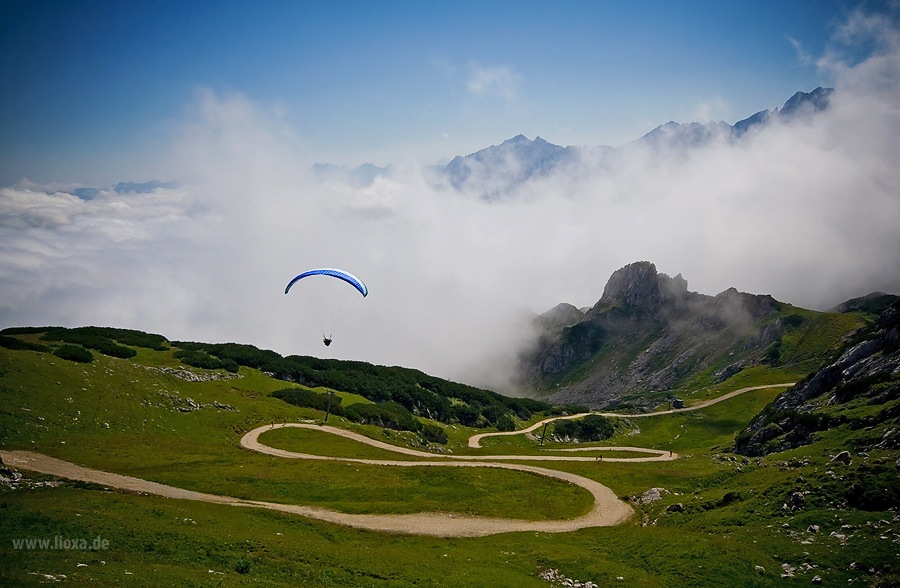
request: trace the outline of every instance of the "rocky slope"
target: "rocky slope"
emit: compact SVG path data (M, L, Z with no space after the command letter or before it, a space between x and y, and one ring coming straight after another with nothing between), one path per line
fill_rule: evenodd
M892 305L882 313L875 325L859 334L836 359L782 394L737 437L734 450L745 455L757 456L793 448L813 442L820 432L842 426L861 432L856 438L856 450L900 449L900 338L900 298L894 296Z
M630 264L612 274L599 301L583 315L571 305L559 305L534 321L539 334L533 345L521 354L520 378L526 387L547 394L551 402L583 404L596 408L620 405L627 399L632 406L646 404L702 375L707 383L721 382L751 365L808 362L807 372L818 366L816 354L797 351L803 346L794 343L821 326L816 321L819 314L779 302L770 296L743 293L731 288L713 297L689 291L687 281L679 274L673 278L657 271L654 264L644 261ZM847 332L842 324L828 327L828 333L818 345L830 346Z

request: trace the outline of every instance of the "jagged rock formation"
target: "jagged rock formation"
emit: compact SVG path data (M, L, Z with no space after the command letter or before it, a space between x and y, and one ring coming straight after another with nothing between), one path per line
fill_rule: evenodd
M893 304L881 314L875 325L863 332L843 350L836 359L782 394L738 435L734 449L738 453L754 456L785 450L814 442L816 432L844 425L856 430L867 430L874 433L858 437L858 450L885 449L900 449L900 365L900 298L893 296ZM860 406L872 407L860 414L852 409Z
M521 355L520 370L522 382L531 389L552 391L551 402L584 404L594 407L607 407L622 404L624 398L671 390L704 372L711 383L725 380L750 365L777 361L781 338L787 332L804 327L802 316L789 314L793 308L769 296L743 293L731 288L713 297L689 291L687 281L679 274L673 278L658 272L654 264L643 260L626 266L612 274L599 301L578 320L578 311L572 305L560 305L539 318L535 323L540 333L537 342ZM630 405L640 405L642 400L630 398Z

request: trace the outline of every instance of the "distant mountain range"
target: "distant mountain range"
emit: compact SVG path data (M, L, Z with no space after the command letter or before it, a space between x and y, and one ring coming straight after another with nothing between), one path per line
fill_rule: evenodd
M139 183L131 182L119 182L112 186L100 188L96 187L82 187L64 191L84 200L91 200L95 198L102 192L114 192L120 194L138 194L149 193L159 189L172 189L178 187L178 183L172 181L164 182L157 180L151 180L151 181Z
M606 157L643 147L680 150L698 147L717 139L739 140L748 133L775 120L788 121L827 109L833 89L820 87L810 92L797 92L779 109L761 111L732 125L724 122L697 123L678 123L671 121L655 128L640 138L617 149L609 146L589 147L568 146L564 147L550 143L540 137L530 140L520 135L465 156L457 156L446 165L434 170L436 179L445 181L456 190L474 192L486 200L501 199L529 179L548 175L587 156Z
M500 200L510 195L516 188L533 179L547 176L586 157L603 158L641 148L684 150L701 146L717 139L740 140L755 129L776 120L787 121L817 113L827 109L834 89L819 87L809 93L798 91L779 109L761 111L731 125L722 121L705 123L678 123L671 121L657 127L636 140L618 148L607 146L562 146L553 144L538 136L533 141L521 134L507 140L464 156L456 156L445 165L433 166L427 170L434 185L445 185L457 191L472 193L487 201ZM370 163L355 167L318 163L312 167L313 175L321 182L338 181L356 187L369 186L377 178L388 174L392 166L380 167ZM144 183L122 182L106 188L82 187L66 191L85 200L93 199L103 191L125 194L151 192L159 188L174 188L178 183L153 180Z

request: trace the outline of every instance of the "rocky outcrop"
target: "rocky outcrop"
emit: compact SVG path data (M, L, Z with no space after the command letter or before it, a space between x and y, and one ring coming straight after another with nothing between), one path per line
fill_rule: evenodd
M650 309L658 307L661 298L660 291L660 277L657 273L655 265L646 261L642 261L630 264L614 272L609 279L605 287L601 298L595 308L602 308L618 304L626 306Z
M533 346L522 354L521 371L523 381L530 387L551 387L555 390L551 397L552 402L586 404L594 407L607 407L636 392L670 389L700 371L722 364L719 373L732 375L763 358L765 351L783 333L775 316L781 305L770 296L746 294L731 288L714 297L688 291L688 281L680 273L673 278L659 271L650 261L638 261L615 271L610 277L598 302L582 315L572 305L559 305L541 316L535 323L541 335ZM577 369L582 376L559 387L558 380ZM722 357L738 353L725 362Z
M3 463L2 458L0 458L0 485L11 487L17 484L21 478L21 475L17 472L9 468Z
M897 439L895 434L900 412L892 402L900 396L900 301L895 300L892 306L881 315L875 325L859 335L830 363L782 394L737 437L734 450L745 455L761 455L793 448L813 442L817 432L833 427L845 425L855 428L885 427L882 436L875 435L871 440L871 448L894 449ZM851 411L842 411L841 406L861 399L870 407L883 406L884 410L870 410L866 417L858 417Z
M542 330L548 330L557 329L573 325L581 321L584 317L584 313L573 305L566 303L560 303L549 311L540 315L535 318L535 323L538 328Z

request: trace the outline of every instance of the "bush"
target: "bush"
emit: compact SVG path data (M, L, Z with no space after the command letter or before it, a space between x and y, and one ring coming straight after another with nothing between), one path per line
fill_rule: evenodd
M67 360L84 363L89 363L93 361L93 356L91 352L83 347L77 345L65 344L56 349L53 353L56 356Z
M68 343L77 344L96 349L102 353L107 354L98 345L114 345L114 340L124 345L142 347L157 350L165 350L165 338L160 335L150 334L132 330L103 327L81 327L69 329L61 327L41 327L38 332L44 332L42 340L61 341ZM107 355L111 355L117 353L122 354L121 349ZM113 355L120 358L122 355Z
M802 315L794 313L790 315L786 316L782 319L782 324L787 328L796 328L802 325L806 320Z
M466 404L452 405L451 412L453 418L463 425L466 426L475 427L481 414L478 408Z
M272 392L271 396L278 398L292 405L312 408L323 411L328 410L330 401L330 413L338 416L342 416L346 413L341 403L343 399L338 396L315 392L311 390L299 388L287 388Z
M91 341L87 346L100 352L105 355L123 359L127 359L135 356L137 352L129 347L119 345L108 339L97 338L95 341Z
M554 424L554 437L561 439L576 439L582 442L588 442L604 440L612 436L614 432L614 428L612 422L608 418L597 415L590 415L578 420L559 421Z
M393 402L386 402L378 404L367 404L359 403L348 406L345 411L345 416L349 419L358 423L376 425L384 428L417 432L422 429L422 423L415 418L412 414L400 404Z
M231 359L221 359L210 355L202 351L196 350L179 350L173 354L174 358L180 359L182 363L193 367L197 367L203 369L224 369L232 373L237 373L239 369L238 363Z
M26 342L14 337L4 335L0 335L0 347L1 347L13 350L25 350L43 352L49 352L50 348L44 345Z
M496 426L499 431L507 432L515 430L515 422L510 414L507 413L502 415L497 419Z
M563 416L573 414L577 414L589 412L588 406L569 404L564 405L556 405L544 411L544 414L548 416Z
M432 443L445 444L448 442L448 438L443 428L439 426L428 423L424 423L422 426L421 434L424 439Z

